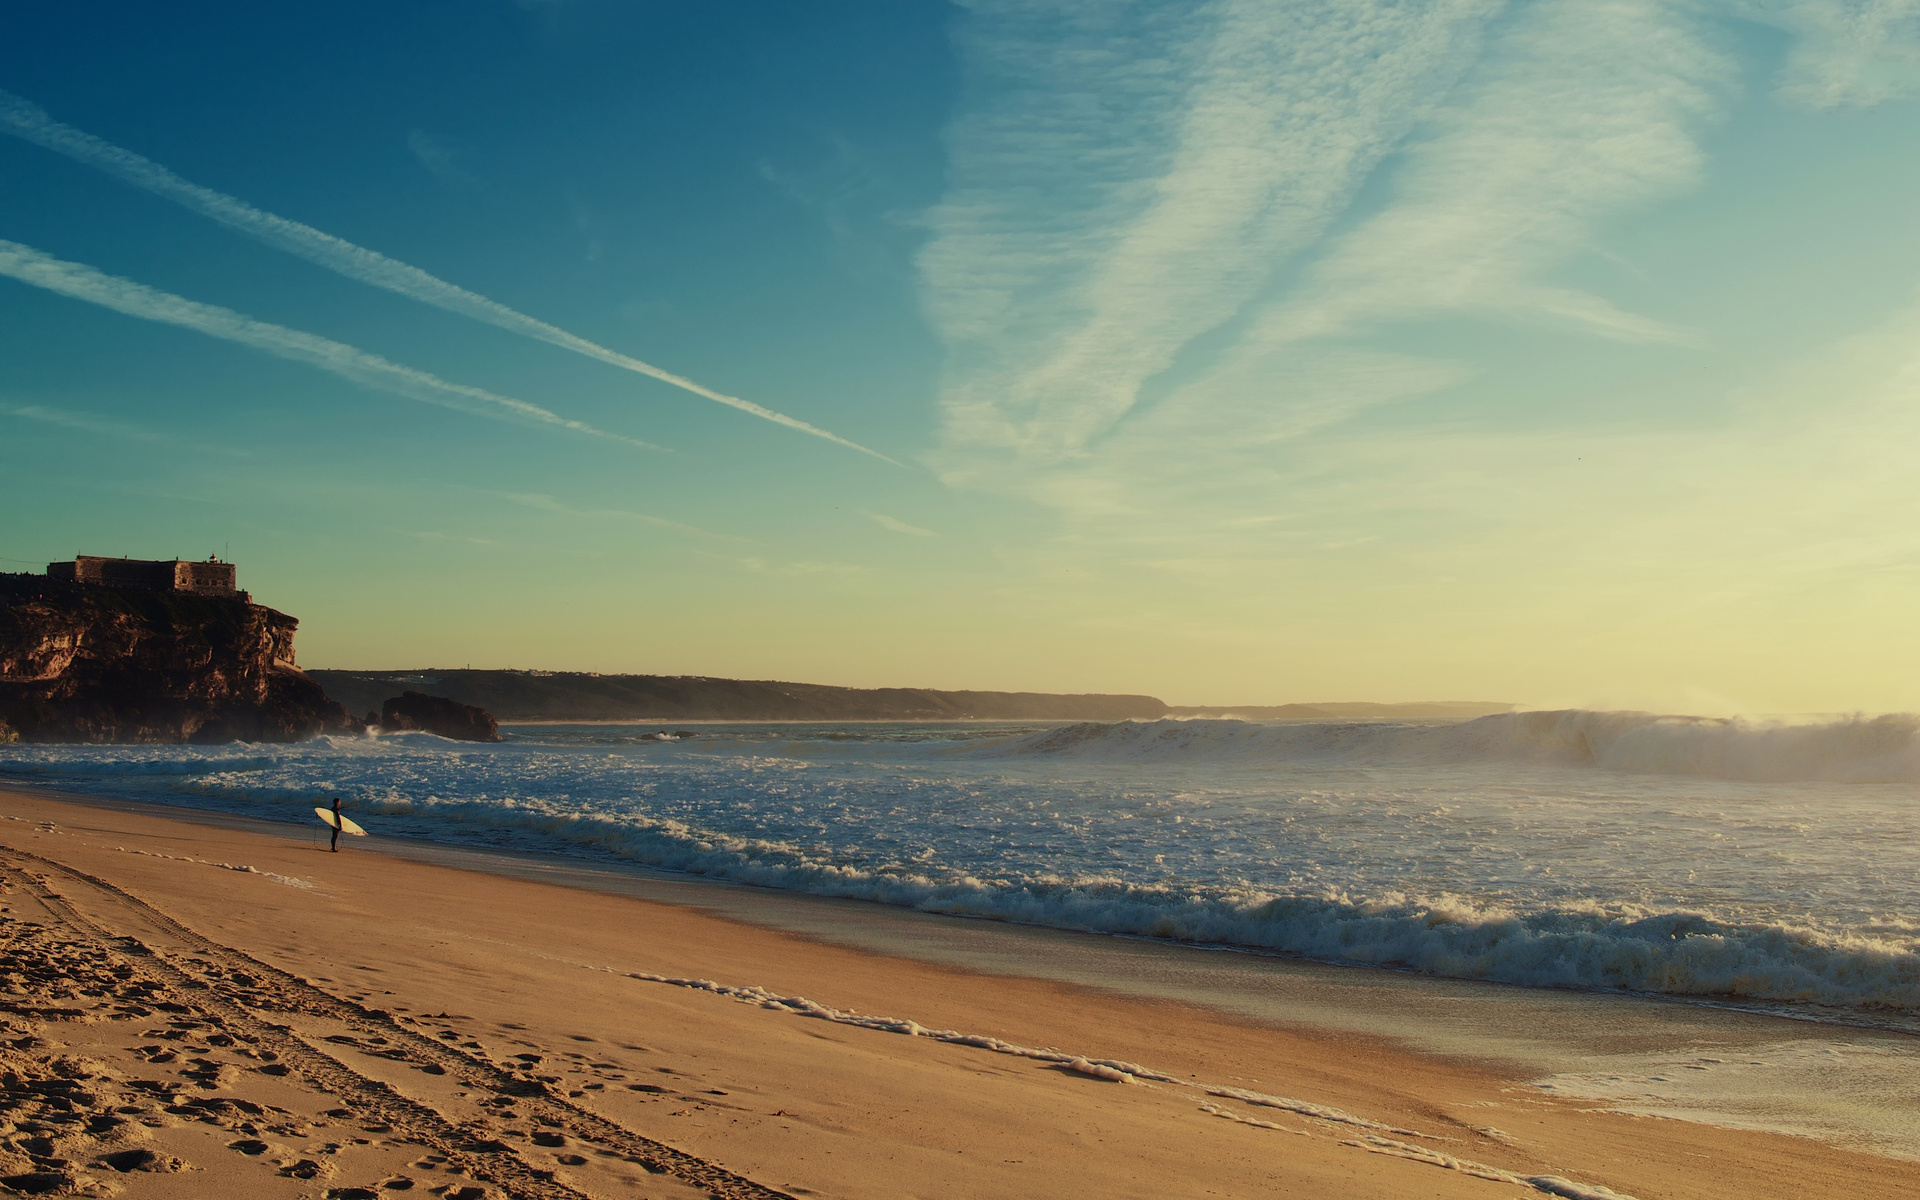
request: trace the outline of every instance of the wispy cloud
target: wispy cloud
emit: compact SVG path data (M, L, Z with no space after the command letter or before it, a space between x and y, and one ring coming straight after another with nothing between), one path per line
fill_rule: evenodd
M919 527L885 514L862 510L863 514L882 527L893 532L920 537L932 537L937 536L934 531Z
M222 457L241 458L252 457L246 451L183 439L133 424L37 405L19 405L0 402L0 414L41 423L87 434L158 445L179 446Z
M865 147L840 134L827 132L818 136L829 152L809 167L789 167L768 159L759 164L760 175L793 202L815 213L831 236L836 261L844 270L861 275L900 275L903 235L919 241L919 213L907 218L890 206L894 192L882 161Z
M402 536L429 543L446 543L455 542L479 546L493 547L501 544L496 540L456 534L449 534L442 531L396 529L391 531L398 536Z
M948 448L992 448L1040 463L1074 459L1134 406L1146 381L1168 369L1194 339L1227 321L1268 286L1278 268L1322 233L1364 177L1471 64L1483 24L1503 7L1497 0L1452 0L1421 6L1369 0L1329 7L1221 0L1202 9L1099 6L993 5L976 14L964 43L975 76L973 108L953 130L955 188L933 216L937 237L922 256L931 313L956 353L944 397Z
M1738 76L1736 63L1707 37L1694 16L1658 0L1549 0L1526 9L1492 48L1485 69L1437 117L1435 134L1410 150L1395 203L1345 236L1313 270L1309 285L1265 316L1247 343L1254 346L1348 333L1362 322L1445 311L1539 314L1621 341L1677 341L1686 336L1650 319L1621 311L1600 297L1541 283L1540 272L1586 245L1597 221L1697 183L1703 162L1697 133L1723 114Z
M665 449L641 440L601 430L527 402L443 379L320 336L254 320L230 309L196 302L99 271L87 265L60 260L21 244L0 240L0 274L76 299L94 303L126 315L182 327L326 370L368 387L474 415L548 425L649 450Z
M1334 241L1295 289L1251 311L1244 330L1207 370L1115 437L1107 452L1117 460L1093 470L1110 482L1051 485L1065 499L1097 500L1119 477L1142 481L1186 473L1191 487L1209 491L1222 481L1221 463L1242 458L1251 447L1307 434L1375 406L1449 387L1471 372L1463 366L1332 344L1397 319L1463 313L1564 324L1594 335L1623 342L1686 343L1688 333L1618 308L1602 297L1542 282L1548 270L1589 245L1599 221L1689 187L1701 174L1698 134L1726 110L1737 67L1688 13L1654 0L1548 0L1517 14L1455 97L1434 114L1427 136L1407 150L1390 204Z
M260 210L236 198L190 182L151 160L60 122L23 98L0 90L0 129L100 170L128 184L160 196L272 246L353 279L655 379L695 395L890 462L886 456L840 436L749 401L711 389L692 380L602 346L441 279L425 271L300 223Z
M473 176L459 165L460 153L446 141L416 127L410 131L406 140L409 151L425 169L443 182L467 186L475 182Z
M1797 36L1777 88L1780 96L1789 102L1815 108L1866 107L1920 92L1920 0L1796 0L1788 3L1766 0L1735 0L1734 11L1748 18L1780 27Z
M1021 154L1061 156L1060 140L1001 114L979 129L963 118L955 130L957 185L923 267L953 355L941 465L948 479L1019 492L1086 518L1173 521L1279 496L1304 464L1276 459L1274 448L1377 407L1460 384L1472 367L1353 344L1394 320L1460 313L1556 323L1625 342L1686 342L1688 333L1548 280L1551 269L1590 246L1601 221L1692 186L1701 174L1700 134L1728 109L1738 70L1697 8L1648 0L1542 0L1491 24L1492 5L1348 7L1347 19L1294 30L1292 7L1249 2L1215 4L1209 44L1162 51L1119 40L1072 58L1088 93L1104 95L1138 75L1157 81L1140 89L1176 112L1156 126L1144 116L1089 111L1110 133L1145 129L1165 143L1161 155L1095 154L1096 142L1073 146L1080 157L1135 176L1131 189L1113 180L1072 219L1100 236L1069 237L1025 277L994 278L954 257L967 246L991 266L995 248L1031 256L1051 233L1043 205L1006 165ZM1379 209L1342 232L1334 226L1366 173L1397 151ZM971 48L1036 76L1033 48L976 38ZM1141 386L1158 375L1172 384L1166 399L1140 411ZM996 77L1000 105L1035 105L1037 96ZM1180 355L1231 318L1202 354ZM1275 272L1296 257L1308 264L1296 274ZM991 142L1000 157L974 162Z
M734 567L751 574L794 578L815 577L855 577L869 574L868 568L861 565L819 560L809 560L786 562L771 562L758 558L732 559Z
M549 494L496 491L487 494L530 508L554 514L586 519L635 523L676 532L729 542L752 545L759 543L754 539L721 533L636 511L604 508L580 508L568 505Z

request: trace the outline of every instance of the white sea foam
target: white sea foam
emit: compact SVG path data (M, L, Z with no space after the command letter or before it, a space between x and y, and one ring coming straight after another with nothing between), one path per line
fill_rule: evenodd
M1818 722L1762 721L1577 710L1496 714L1453 724L1335 723L1274 724L1225 719L1077 724L1029 734L983 752L996 754L1068 756L1126 761L1210 758L1242 762L1299 760L1380 763L1526 762L1591 767L1627 772L1760 782L1920 783L1920 715L1851 716Z
M1337 1125L1439 1141L1450 1140L1362 1117L1328 1105L1178 1077L1127 1060L1097 1059L1055 1049L1027 1047L985 1035L926 1027L911 1019L877 1016L837 1009L800 996L783 995L755 985L727 985L704 979L671 977L647 972L628 972L627 978L708 992L766 1008L850 1026L917 1037L1051 1063L1069 1071L1112 1082L1130 1083L1145 1081L1196 1089L1210 1096L1234 1099L1253 1106L1282 1110Z
M421 736L322 739L291 746L170 747L10 746L0 750L0 774L79 789L308 822L312 806L336 795L374 832L578 856L959 915L1287 953L1470 979L1817 1006L1920 1024L1920 846L1912 836L1916 790L1897 779L1914 745L1912 718L1876 718L1784 726L1590 713L1513 714L1452 725L1184 722L977 729L932 726L706 727L684 743L654 740L655 727L525 728L504 745L480 746Z
M1914 940L1839 935L1789 923L1732 923L1704 913L1591 902L1525 911L1453 895L1430 897L1392 891L1364 894L1324 888L1292 893L1132 884L1111 878L1048 874L1009 880L832 863L787 841L741 837L634 814L587 817L535 799L481 802L388 797L362 804L368 814L427 815L436 823L525 833L657 868L825 895L872 900L929 911L1067 928L1273 950L1332 960L1398 967L1435 975L1533 985L1885 1008L1920 1013L1920 947Z
M171 861L210 866L218 869L259 876L279 884L309 890L315 887L311 881L261 869L248 864L238 864L173 855L122 846L115 848L121 852Z
M1442 1142L1453 1140L1393 1125L1318 1103L1179 1077L1124 1060L1098 1059L1052 1049L1027 1047L983 1035L928 1028L911 1019L877 1016L837 1009L800 996L783 995L755 985L727 985L704 979L674 977L645 972L628 972L626 978L707 992L769 1009L850 1026L918 1037L1052 1063L1067 1071L1111 1082L1129 1083L1147 1081L1200 1091L1209 1096L1237 1100L1250 1106L1286 1111L1317 1121L1362 1131L1344 1144L1404 1158L1483 1179L1519 1186L1570 1200L1635 1200L1603 1186L1576 1182L1557 1175L1515 1173L1398 1140L1407 1136ZM1201 1104L1201 1111L1252 1126L1294 1134L1302 1132L1209 1104Z
M1773 1043L1703 1048L1607 1055L1535 1082L1544 1091L1585 1101L1603 1102L1609 1110L1700 1122L1724 1127L1788 1133L1920 1162L1920 1131L1909 1107L1889 1100L1912 1092L1920 1073L1920 1046L1906 1042L1841 1036L1828 1039L1805 1038Z
M1459 1172L1472 1177L1523 1187L1568 1200L1634 1200L1634 1198L1601 1185L1585 1184L1556 1175L1524 1175L1449 1155L1427 1147L1411 1145L1394 1139L1377 1136L1367 1136L1347 1143L1370 1151L1407 1159Z

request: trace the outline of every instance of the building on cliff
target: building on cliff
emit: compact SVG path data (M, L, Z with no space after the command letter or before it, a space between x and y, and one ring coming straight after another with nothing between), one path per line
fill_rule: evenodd
M236 567L215 557L203 562L180 560L142 560L79 555L73 561L48 563L47 578L63 582L189 593L199 595L249 598L237 589Z
M165 575L125 586L113 573L80 572L87 559L64 565L89 582L36 575L0 574L0 742L156 742L291 741L318 733L360 731L361 725L294 664L295 617L257 604L232 588L231 566L226 566L225 590L211 594L175 584ZM132 560L95 560L118 566Z

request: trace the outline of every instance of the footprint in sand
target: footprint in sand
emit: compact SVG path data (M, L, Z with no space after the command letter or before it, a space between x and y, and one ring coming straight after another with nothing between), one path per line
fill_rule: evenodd
M0 1183L16 1192L29 1195L45 1195L74 1189L77 1183L75 1177L62 1171L36 1171L0 1177Z
M180 1159L160 1154L145 1148L137 1148L101 1155L96 1164L120 1173L142 1172L149 1173L176 1173L186 1166Z
M306 1180L311 1180L319 1176L325 1169L321 1164L311 1159L304 1158L281 1167L277 1173L282 1176Z

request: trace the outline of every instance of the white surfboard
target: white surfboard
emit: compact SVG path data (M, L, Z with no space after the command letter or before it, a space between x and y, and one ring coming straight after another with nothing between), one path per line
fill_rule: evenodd
M344 814L337 816L331 809L316 807L314 811L329 827L336 827L351 835L367 836L367 832Z

